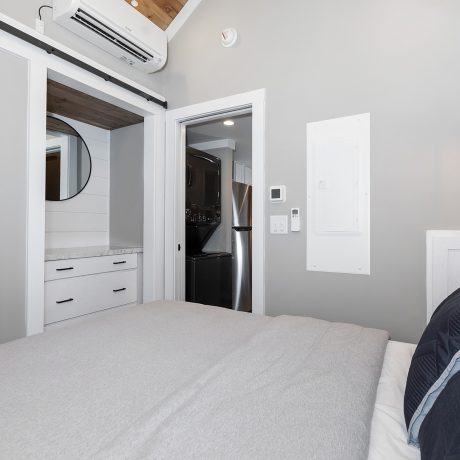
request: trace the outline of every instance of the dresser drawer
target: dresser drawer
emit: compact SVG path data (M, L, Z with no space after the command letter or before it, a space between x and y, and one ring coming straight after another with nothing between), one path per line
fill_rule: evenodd
M102 310L137 302L137 270L134 269L79 277L60 280L49 281L45 283L45 325Z
M75 259L52 261L45 262L45 281L57 280L62 279L93 274L123 270L133 269L137 268L137 254L125 254L123 255L104 256Z

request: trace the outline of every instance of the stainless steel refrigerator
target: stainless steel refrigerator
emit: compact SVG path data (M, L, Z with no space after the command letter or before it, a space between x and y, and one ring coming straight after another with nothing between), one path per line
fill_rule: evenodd
M236 182L233 182L232 213L232 284L233 288L232 303L232 308L239 311L252 312L252 187L248 185Z

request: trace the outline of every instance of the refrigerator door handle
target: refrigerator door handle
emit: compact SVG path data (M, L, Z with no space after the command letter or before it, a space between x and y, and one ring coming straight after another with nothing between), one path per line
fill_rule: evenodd
M233 309L240 311L252 311L252 267L251 254L252 252L251 231L239 231L235 230L232 236L233 261L232 265L233 277Z
M252 227L251 226L245 227L238 226L234 226L233 228L232 226L232 229L238 232L251 231L252 229Z

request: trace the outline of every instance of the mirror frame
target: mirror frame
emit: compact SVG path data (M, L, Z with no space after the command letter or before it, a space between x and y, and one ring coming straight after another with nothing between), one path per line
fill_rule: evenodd
M71 128L79 137L82 141L88 153L89 159L89 172L88 177L83 187L74 195L70 197L58 200L46 200L46 183L45 186L45 201L57 203L67 201L76 197L86 188L88 184L92 174L92 159L90 150L85 140L81 135L75 128L65 121L58 117L53 115L47 114L46 119L50 118L58 120ZM46 150L45 152L45 160L46 158ZM45 130L48 131L48 126Z

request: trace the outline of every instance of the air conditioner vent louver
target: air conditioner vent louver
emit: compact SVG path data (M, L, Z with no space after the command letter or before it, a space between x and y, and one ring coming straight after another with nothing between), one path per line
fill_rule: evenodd
M133 67L148 73L160 70L165 64L167 57L167 40L166 33L126 2L122 0L53 0L53 19L59 24Z
M151 54L142 49L124 37L83 10L79 8L76 13L71 18L87 28L108 40L115 45L127 52L134 57L142 62L147 62L154 58Z

